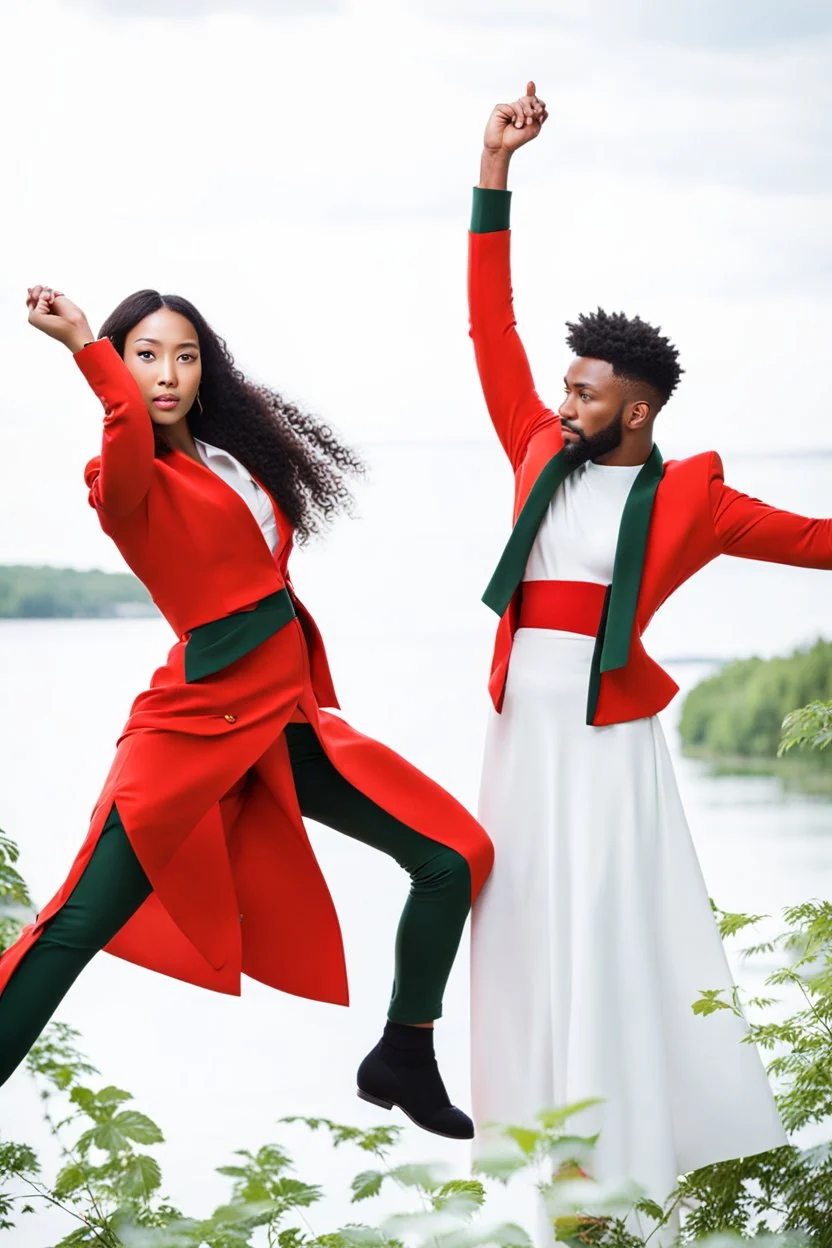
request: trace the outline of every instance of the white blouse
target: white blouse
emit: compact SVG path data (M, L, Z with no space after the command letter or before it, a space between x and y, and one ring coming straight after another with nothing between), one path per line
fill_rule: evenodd
M195 438L194 442L201 459L206 466L228 484L245 502L258 524L272 554L277 550L279 537L274 510L268 495L258 484L244 466L227 451Z
M558 580L592 582L607 585L611 583L620 522L628 494L643 465L625 466L603 465L590 461L571 473L556 492L538 531L524 574L524 580Z

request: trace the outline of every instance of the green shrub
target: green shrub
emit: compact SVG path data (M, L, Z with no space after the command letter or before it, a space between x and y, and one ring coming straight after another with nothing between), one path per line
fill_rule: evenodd
M810 648L797 651L789 657L764 661L756 658L734 662L695 687L685 698L680 723L680 732L684 746L718 757L776 758L783 721L792 708L803 705L813 699L832 700L832 642L819 641Z

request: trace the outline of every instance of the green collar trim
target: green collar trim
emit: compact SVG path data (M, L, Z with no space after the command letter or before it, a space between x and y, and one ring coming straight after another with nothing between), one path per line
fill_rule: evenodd
M646 549L656 492L663 476L663 461L658 447L654 445L650 455L631 487L622 516L617 543L608 614L600 659L600 672L604 673L626 667L639 596Z
M563 448L541 470L518 517L495 571L481 600L500 617L505 613L521 580L539 528L549 504L555 492L572 470L572 466L566 463Z
M608 585L606 589L598 631L595 641L589 679L586 721L587 725L592 726L596 715L601 683L601 660L608 619L612 585Z
M622 516L617 543L613 576L604 626L600 634L597 658L598 674L623 668L627 664L656 492L663 476L663 459L656 445L632 485ZM554 493L572 470L561 449L542 469L522 509L482 600L500 617L505 613L521 580L540 525Z

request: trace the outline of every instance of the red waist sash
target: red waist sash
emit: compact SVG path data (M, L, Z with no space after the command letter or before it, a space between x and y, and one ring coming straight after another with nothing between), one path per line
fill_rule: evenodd
M540 628L581 634L595 638L598 633L608 587L602 584L570 581L523 581L518 628Z

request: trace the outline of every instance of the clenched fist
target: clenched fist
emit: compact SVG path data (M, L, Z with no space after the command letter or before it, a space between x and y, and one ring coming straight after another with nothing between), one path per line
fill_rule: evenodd
M38 329L62 343L75 353L95 337L84 313L61 292L40 284L28 289L26 302L29 323Z
M539 135L542 127L548 117L545 102L538 98L534 81L528 81L525 94L513 103L496 105L490 117L484 135L485 152L510 154Z

